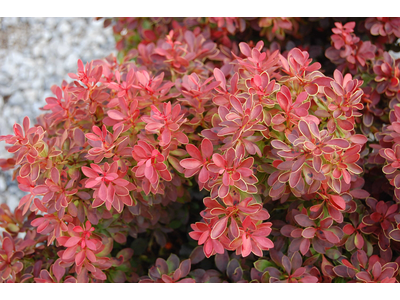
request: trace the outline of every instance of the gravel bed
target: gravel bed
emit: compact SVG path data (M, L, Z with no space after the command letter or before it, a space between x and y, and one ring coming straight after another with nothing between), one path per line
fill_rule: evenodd
M15 122L22 124L23 117L28 116L33 120L43 112L39 108L44 106L46 97L53 96L49 88L53 85L60 85L63 79L72 81L67 74L71 72L76 74L78 58L82 60L84 64L88 61L105 57L111 53L116 54L112 28L103 28L103 21L97 21L92 18L28 18L0 17L0 135L13 134L13 126ZM20 199L25 193L19 190L16 182L11 181L12 171L0 171L0 203L7 203L13 210L18 204ZM0 144L0 158L7 158L13 156L4 149L6 144L3 140Z

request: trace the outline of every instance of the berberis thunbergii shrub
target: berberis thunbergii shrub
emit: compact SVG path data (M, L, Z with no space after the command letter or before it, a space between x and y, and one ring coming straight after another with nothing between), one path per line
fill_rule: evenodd
M118 58L111 56L85 64L79 59L77 74L70 74L71 82L52 87L53 96L46 99L45 112L34 124L27 118L14 126L14 134L1 137L15 157L0 160L2 170L12 169L21 190L27 192L14 213L3 203L0 209L0 226L4 228L0 243L0 282L398 282L400 255L400 59L395 60L388 51L397 49L396 41L400 36L400 18L105 18L105 25L112 25L117 40Z

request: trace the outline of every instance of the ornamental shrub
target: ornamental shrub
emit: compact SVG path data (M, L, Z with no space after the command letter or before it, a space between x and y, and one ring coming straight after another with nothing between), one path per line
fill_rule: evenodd
M72 81L51 88L54 97L45 98L44 112L33 125L27 116L21 124L14 124L14 133L1 137L15 157L0 160L2 170L13 169L19 188L26 193L13 213L4 203L0 208L0 226L4 229L0 241L0 282L352 282L398 282L400 256L400 63L388 51L397 49L396 41L400 36L400 18L114 18L104 20L105 26L113 26L119 54L85 64L79 59L76 74L68 74Z

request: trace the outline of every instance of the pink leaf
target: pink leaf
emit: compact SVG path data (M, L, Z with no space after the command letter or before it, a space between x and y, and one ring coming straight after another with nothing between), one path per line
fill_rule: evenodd
M198 160L192 158L188 158L186 159L182 159L184 160L180 161L180 165L184 168L189 169L196 169L202 165L202 163Z
M312 227L307 227L309 228L305 228L302 232L302 236L307 239L310 239L314 237L317 230L316 229Z
M53 273L59 283L65 273L65 269L62 267L60 265L61 260L59 258L53 265L52 269Z
M112 119L117 120L121 120L125 119L125 116L119 111L115 110L111 110L107 112L108 116Z
M229 216L226 216L222 218L213 226L213 228L211 232L211 237L212 239L216 239L220 237L223 234L227 227L228 217Z
M95 178L99 177L99 174L92 169L84 166L83 165L81 169L82 171L87 177L91 178Z
M66 243L65 242L64 247L68 247L67 248L75 246L79 242L83 239L80 237L70 237Z

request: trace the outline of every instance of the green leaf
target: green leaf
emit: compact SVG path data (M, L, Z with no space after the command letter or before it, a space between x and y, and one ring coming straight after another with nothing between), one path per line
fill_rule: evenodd
M367 241L366 240L367 250L367 256L371 256L373 252L373 247L371 243Z
M333 282L336 283L346 283L346 279L344 278L338 277L336 278L335 278Z
M12 223L9 223L7 226L7 230L13 232L17 233L18 231L19 233L19 227L16 225Z
M274 263L264 259L260 259L255 262L254 265L257 271L262 272L268 267L273 266L275 266Z
M43 157L47 157L48 155L48 147L47 143L42 144L44 145L43 149L39 154L39 156Z
M269 283L270 275L268 271L266 271L261 277L261 283Z
M175 229L179 228L182 224L179 220L172 220L174 221L170 222L169 226L171 227L169 228Z
M337 260L340 256L341 254L337 249L331 248L326 251L326 255L333 260Z
M132 242L131 247L136 255L140 255L144 253L146 250L148 243L148 241L143 238L138 238Z
M116 266L116 270L119 270L125 273L130 271L131 270L127 265L123 264L121 265L117 267Z

